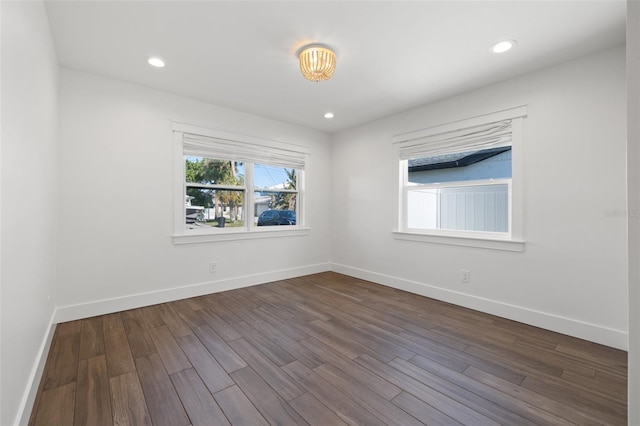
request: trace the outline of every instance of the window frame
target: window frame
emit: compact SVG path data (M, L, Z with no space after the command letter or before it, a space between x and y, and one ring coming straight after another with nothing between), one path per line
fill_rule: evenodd
M395 136L393 142L399 152L402 146L418 139L505 120L511 120L512 179L489 179L474 181L449 182L440 184L408 184L408 160L397 158L398 170L398 197L396 227L393 231L394 239L418 242L444 244L512 251L524 251L523 216L523 122L527 115L527 109L525 105L443 124ZM476 231L408 228L408 191L418 186L433 188L500 183L509 183L508 196L508 233Z
M307 147L260 138L232 133L181 123L173 122L172 125L173 137L174 175L174 230L172 238L174 244L186 244L263 238L284 237L306 235L310 233L305 212L305 169L308 162L309 152ZM275 152L282 151L296 152L304 157L304 167L300 168L296 167L297 175L296 225L256 227L253 222L253 213L255 201L255 188L253 178L253 162L242 160L245 165L244 194L244 201L245 226L241 228L220 228L214 227L198 229L186 229L185 199L187 184L185 174L185 167L184 138L186 134L244 144L245 148L258 147ZM194 183L189 186L225 187L221 189L230 189L229 185L203 184ZM265 162L259 164L272 165Z

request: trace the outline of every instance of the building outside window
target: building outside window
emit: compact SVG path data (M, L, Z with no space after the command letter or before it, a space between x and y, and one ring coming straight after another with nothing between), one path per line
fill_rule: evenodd
M407 227L413 229L432 229L496 232L506 233L509 229L509 197L511 182L511 146L412 159L407 160Z

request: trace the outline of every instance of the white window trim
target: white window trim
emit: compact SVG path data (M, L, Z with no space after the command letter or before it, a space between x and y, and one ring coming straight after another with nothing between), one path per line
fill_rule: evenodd
M289 237L310 235L310 228L302 227L287 227L287 230L277 229L264 229L249 231L243 229L239 230L229 230L222 232L201 231L197 230L190 233L174 234L172 238L175 245L191 244L213 242L259 239L281 237ZM267 227L270 228L280 228L278 227Z
M486 233L486 236L473 237L468 235L457 235L451 231L448 233L444 232L438 235L434 233L421 233L398 231L393 231L394 239L399 240L410 241L424 243L430 243L479 248L518 252L524 252L525 242L512 239L506 239L495 233Z
M172 122L174 154L174 232L172 236L173 243L177 245L199 243L297 236L309 235L310 233L305 212L305 193L304 170L300 170L297 183L298 188L297 215L300 220L295 226L279 227L255 227L248 215L245 220L247 224L246 228L236 229L229 228L219 229L214 227L200 230L185 230L185 213L184 202L186 193L184 153L183 146L183 134L187 133L215 138L230 140L277 149L293 150L305 154L308 163L309 152L307 147L243 135L230 133L182 123ZM245 200L246 206L253 206L254 198L254 188L247 187L245 191ZM245 209L245 215L252 214L251 209ZM250 167L246 172L247 176L253 171Z
M512 126L511 150L512 154L512 174L509 187L509 232L505 233L479 232L469 231L410 229L406 227L407 213L407 200L405 184L407 176L407 160L395 162L398 166L398 208L396 212L396 228L393 233L395 239L400 240L428 243L432 243L520 252L524 251L525 243L523 236L523 143L523 120L527 115L527 105L481 115L395 136L393 140L394 145L399 145L416 139L503 120L511 120ZM452 186L443 183L443 187Z

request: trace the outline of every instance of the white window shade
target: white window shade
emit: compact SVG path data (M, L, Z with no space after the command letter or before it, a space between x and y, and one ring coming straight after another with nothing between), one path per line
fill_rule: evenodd
M512 128L511 119L498 122L428 136L398 143L400 158L404 160L414 158L432 157L445 154L453 154L463 152L481 150L506 146L511 145L512 133Z
M393 141L397 148L401 160L416 158L432 157L441 155L488 149L512 145L513 120L526 116L527 112L526 105L471 118L449 123L401 135L394 137Z
M183 133L183 147L184 155L221 159L260 164L267 164L273 166L300 169L304 169L306 154L292 149L254 144L243 141L238 141L211 137L187 133Z

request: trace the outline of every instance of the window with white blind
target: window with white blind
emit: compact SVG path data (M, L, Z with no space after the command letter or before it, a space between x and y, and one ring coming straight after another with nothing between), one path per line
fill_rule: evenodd
M400 185L398 229L395 233L397 238L460 245L468 245L518 251L522 249L522 124L527 108L523 106L428 128L395 137L394 142L398 152L400 169Z
M174 123L175 195L174 243L179 244L185 243L295 235L306 233L304 213L304 169L309 154L305 147L182 124Z

